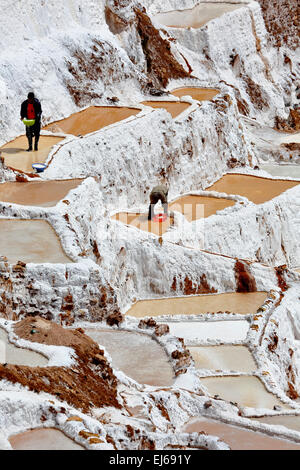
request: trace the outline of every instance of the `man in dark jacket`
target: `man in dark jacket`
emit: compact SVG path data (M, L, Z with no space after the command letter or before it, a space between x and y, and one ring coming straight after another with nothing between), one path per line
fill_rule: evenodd
M33 119L35 120L35 124L32 126L26 126L26 134L28 141L29 146L27 151L32 151L32 147L33 137L35 137L35 141L34 150L37 151L38 149L38 143L40 135L41 123L41 118L42 110L40 101L36 98L33 92L28 93L28 99L23 102L21 106L21 120L26 119L30 120Z
M166 186L162 185L157 185L159 186L155 186L151 192L150 197L150 202L148 216L148 220L152 220L152 219L154 215L154 208L157 203L160 199L163 206L164 212L167 216L168 214L168 203L167 199L168 193L168 189Z

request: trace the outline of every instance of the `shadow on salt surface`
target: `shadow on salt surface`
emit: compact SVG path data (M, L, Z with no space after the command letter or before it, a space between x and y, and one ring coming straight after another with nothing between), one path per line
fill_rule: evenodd
M0 328L0 363L6 363L10 364L37 367L42 367L48 365L48 359L42 355L28 349L18 347L11 343L9 343L8 336L7 332L4 329Z
M267 292L235 293L214 294L166 298L147 300L142 300L135 303L125 314L139 318L147 316L176 315L191 315L204 314L212 312L226 312L244 314L254 314L267 298Z
M289 165L269 164L262 164L264 165L260 165L260 169L265 171L269 173L270 175L275 176L287 177L291 178L300 179L300 165L292 165L294 164Z
M75 442L60 431L54 428L40 428L36 429L30 430L9 437L9 441L11 445L14 450L85 450L83 447Z
M207 189L211 191L216 191L221 193L234 194L245 197L256 204L260 204L270 200L291 188L297 186L299 182L288 181L284 180L276 180L249 175L235 174L227 174Z
M45 130L56 133L60 132L68 134L79 135L85 135L99 130L110 125L128 118L128 117L137 115L141 110L137 108L105 106L93 106L74 114L64 119L52 123L44 127Z
M16 182L7 182L0 184L0 201L13 203L28 206L34 206L51 207L56 205L60 200L64 199L69 192L70 191L78 186L83 180L81 179L74 179L70 180L46 181Z
M60 241L51 225L47 222L42 220L1 219L0 222L0 253L8 258L8 263L17 263L19 260L26 263L71 263L73 262L63 251Z
M260 432L245 429L240 427L201 417L202 418L194 418L187 423L181 431L190 433L195 432L204 432L208 434L217 436L229 445L232 450L300 450L300 444L298 444L274 437L267 436L267 435Z
M32 167L32 163L43 163L46 161L52 147L60 142L64 139L63 137L47 136L41 135L39 142L39 150L35 151L27 152L28 144L27 136L23 135L1 147L0 152L4 158L5 165L19 171L27 173L35 173Z
M201 382L207 389L210 396L218 395L220 398L229 402L236 402L240 407L261 408L273 409L275 405L281 407L284 409L290 409L290 407L277 399L277 397L267 391L261 380L253 376L225 376L221 377L210 377L200 378Z
M235 321L226 320L224 321L200 322L191 321L189 322L162 322L169 325L171 335L183 338L187 345L191 342L213 341L221 341L228 342L243 341L246 339L249 328L249 324L248 321L242 320L233 320Z
M219 346L205 346L199 347L190 346L189 350L195 363L195 367L198 369L206 369L218 371L221 370L233 371L247 373L251 373L257 369L257 367L250 352L246 346L234 345L221 345Z
M174 380L174 373L172 367L164 350L157 342L147 335L135 332L112 330L86 329L85 333L98 343L100 347L104 346L112 359L112 367L119 370L139 383L157 386L169 386L173 384Z

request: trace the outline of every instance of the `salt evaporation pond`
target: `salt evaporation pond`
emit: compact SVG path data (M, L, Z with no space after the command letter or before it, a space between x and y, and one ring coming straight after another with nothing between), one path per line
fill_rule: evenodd
M209 21L219 17L224 14L235 10L245 5L243 4L235 4L223 2L213 3L208 2L206 3L199 3L194 8L181 10L174 10L157 14L153 17L155 21L165 26L172 28L199 28L206 24Z
M191 420L183 427L182 432L192 433L193 432L204 432L211 435L217 436L229 445L232 450L300 450L300 445L286 440L268 436L260 432L250 430L236 426L223 423L219 421L199 417Z
M237 202L225 198L221 198L193 195L187 195L177 199L169 204L169 211L176 211L182 213L189 222L202 218L206 218L228 207L232 206ZM173 224L173 219L171 215L164 222L148 221L148 213L141 214L135 213L122 212L111 217L114 219L122 222L125 224L131 225L141 230L160 235L164 234Z
M14 451L15 450L85 450L83 447L75 442L60 431L54 428L37 428L39 429L29 430L9 437L9 441Z
M201 101L212 100L220 91L217 89L210 88L188 87L183 87L171 91L171 94L179 98L183 97L184 96L191 96L194 100Z
M246 339L249 328L249 322L242 320L233 320L235 321L226 320L224 321L214 321L192 322L194 321L186 322L162 322L169 326L170 332L172 335L183 338L186 344L193 342L219 341L231 343L237 341L243 341Z
M0 152L4 158L5 165L13 169L26 173L35 173L32 167L32 163L43 163L46 161L52 147L62 141L64 137L48 136L41 135L38 146L39 150L35 151L27 152L28 144L27 136L23 135L1 147Z
M257 204L260 204L270 200L291 188L296 186L300 183L298 182L289 181L277 179L276 180L248 175L236 174L227 174L207 189L211 191L216 191L222 193L240 195L247 198L251 201Z
M64 199L69 192L70 191L78 186L83 180L81 179L71 179L73 180L45 181L34 181L21 183L17 182L7 182L0 184L0 201L30 206L39 206L48 207L55 206L60 200Z
M219 346L189 346L189 350L195 362L195 367L198 369L222 370L249 373L256 371L257 367L251 354L247 347L238 345L221 345Z
M201 378L201 382L207 389L209 394L212 396L218 395L220 398L229 402L234 402L243 407L272 409L276 406L279 406L285 409L290 409L287 405L283 403L275 396L267 391L261 380L253 376L220 376L218 377L209 377Z
M128 118L128 117L137 115L141 110L137 108L104 106L93 106L74 114L68 117L45 126L44 129L51 132L77 135L85 135L99 130L105 127Z
M7 257L9 263L15 264L19 261L26 263L72 263L71 259L67 257L62 248L60 241L51 225L47 222L42 220L0 219L0 255Z
M165 298L149 300L141 300L134 304L125 314L139 318L147 316L176 315L191 315L204 314L214 312L226 312L244 314L254 314L263 303L267 297L267 292L253 292L249 293L234 293L214 294Z
M162 101L144 101L140 104L154 108L162 108L168 111L172 116L174 118L190 107L189 103L182 102Z
M257 421L261 423L272 425L280 426L284 426L284 427L295 431L300 432L300 415L297 416L293 415L278 415L274 416L267 416L256 418L252 418L253 421Z
M270 175L275 176L287 177L291 178L300 179L300 165L292 165L294 164L289 165L269 164L262 164L264 165L260 165L260 169L265 171L269 173Z
M172 367L164 350L157 342L147 335L134 332L124 331L115 331L92 329L86 329L85 332L88 335L101 346L105 347L112 359L112 364L114 368L120 370L139 383L157 386L169 386L173 384L174 379L174 375Z
M15 346L15 345L9 342L7 333L4 329L0 328L0 363L4 364L5 363L11 364L28 366L35 367L42 367L48 365L48 359L42 355L31 350Z

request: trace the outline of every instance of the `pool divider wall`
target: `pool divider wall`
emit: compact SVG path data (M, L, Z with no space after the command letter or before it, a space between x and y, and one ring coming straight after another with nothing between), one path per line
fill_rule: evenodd
M277 294L274 295L274 299L266 301L253 319L248 335L247 342L259 365L261 377L271 391L275 391L274 387L276 383L276 394L282 398L288 397L292 400L299 398L299 389L300 373L298 365L299 363L299 348L297 343L300 336L300 324L298 318L299 309L291 307L297 303L299 295L299 283L294 282L286 292L280 294L279 299Z

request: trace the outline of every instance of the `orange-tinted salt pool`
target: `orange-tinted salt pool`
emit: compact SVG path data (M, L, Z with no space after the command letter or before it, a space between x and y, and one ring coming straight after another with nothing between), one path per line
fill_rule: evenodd
M181 197L169 204L169 211L176 211L182 213L189 222L214 215L217 212L234 205L236 201L224 198L219 198L207 196L188 195ZM111 217L124 223L155 234L160 236L168 230L173 223L173 217L169 216L167 220L163 222L148 221L147 214L130 213L122 212Z
M142 103L143 105L158 109L162 108L168 111L172 116L174 118L190 107L190 103L171 101L143 101Z
M39 206L50 207L56 205L60 200L64 199L69 192L70 191L78 186L83 180L81 179L74 179L72 180L46 181L34 181L21 183L17 182L8 182L0 184L0 201L30 206Z
M191 96L194 100L201 101L211 100L219 93L218 89L209 88L191 87L184 87L176 89L175 89L171 91L171 94L180 98L184 96Z
M291 188L297 186L300 182L275 179L277 180L247 175L237 174L227 174L207 189L211 191L216 191L222 193L240 195L247 198L251 201L257 204L260 204L270 200Z
M141 300L134 304L125 314L140 318L147 316L176 315L191 315L204 314L214 312L227 312L245 314L254 314L263 303L267 297L267 292L255 292L251 293L235 293L215 294L179 297L165 298L149 300Z
M68 117L45 126L44 129L56 133L60 132L68 134L79 135L85 135L94 132L112 124L123 120L131 116L137 115L141 110L137 108L102 106L93 106L74 114Z
M28 144L27 137L23 135L1 147L0 152L4 160L5 165L16 170L27 173L35 173L32 167L32 163L43 163L46 161L52 147L60 143L64 137L48 136L41 135L39 142L38 151L27 152Z

